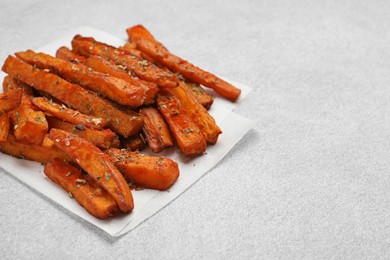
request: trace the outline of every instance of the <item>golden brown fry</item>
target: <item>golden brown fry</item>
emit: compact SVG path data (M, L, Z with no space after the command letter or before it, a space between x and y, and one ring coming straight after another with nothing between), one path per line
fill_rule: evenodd
M88 37L83 37L77 34L72 41L72 49L77 53L84 56L88 56L95 55L100 56L106 59L112 60L115 64L123 66L127 69L132 71L140 78L144 80L152 82L162 87L168 88L172 88L178 86L178 80L177 76L171 73L165 72L146 60L139 59L137 56L130 55L126 52L112 46L99 42L95 41L95 39Z
M158 86L154 83L141 80L139 78L131 76L122 66L118 66L110 61L97 56L91 56L86 59L85 65L95 70L123 80L127 82L129 88L139 88L144 90L143 94L145 97L145 101L144 99L145 104L149 104L154 103L155 96L158 92Z
M7 141L8 136L10 132L10 121L7 113L2 111L0 111L0 143L3 142Z
M159 42L150 34L150 32L141 25L138 25L127 29L127 33L129 37L129 41L136 44L137 48L146 54L157 60L170 69L181 74L186 78L192 81L213 89L222 96L234 102L239 96L241 92L240 89L210 73L203 70L171 53Z
M174 144L168 127L166 123L161 115L158 110L152 107L148 107L146 108L142 108L139 112L143 118L144 121L143 132L145 134L148 144L152 151L157 153L161 151L165 148L172 147Z
M74 134L92 143L98 147L106 149L112 147L118 148L120 145L119 139L117 135L109 129L101 130L90 129L81 124L77 125L65 122L55 117L48 116L47 120L49 124L49 128L55 128L69 132Z
M48 93L70 107L74 108L82 113L103 118L108 121L108 127L115 131L117 133L125 137L138 133L142 126L142 119L137 112L136 114L134 111L121 109L106 100L91 93L79 86L68 82L58 76L38 69L10 55L5 62L2 69L13 77L15 77L39 90L44 91Z
M18 158L30 160L35 161L42 163L46 163L56 158L70 160L70 157L64 152L60 149L56 147L52 141L46 136L43 142L39 145L33 144L23 143L17 140L14 135L10 134L5 142L0 143L0 151L4 153Z
M147 144L142 134L141 133L130 137L123 140L122 139L122 144L124 148L129 150L132 151L139 151L143 150L146 146Z
M68 163L57 158L52 161L47 163L44 169L44 173L48 178L68 192L70 197L74 197L79 204L83 207L92 215L100 219L106 219L114 215L119 211L116 202L103 190L95 182L95 181L88 176L82 174L80 170L72 166Z
M107 123L104 119L96 117L83 114L78 111L69 108L64 105L60 105L52 101L45 98L40 97L36 97L32 99L32 103L44 112L63 120L77 125L78 124L84 125L85 127L93 129L101 129L105 127Z
M183 107L183 109L187 111L196 124L200 129L209 143L214 144L217 142L219 136L222 132L220 128L217 125L214 119L208 112L196 99L192 93L192 91L182 85L174 89L166 90L178 99Z
M16 89L8 92L9 93L0 94L0 111L7 112L11 110L15 109L20 105L22 96L22 90L20 89Z
M145 103L145 90L140 88L132 88L126 81L97 72L83 66L59 59L43 53L36 53L30 50L23 52L19 52L15 54L16 56L24 61L41 69L46 69L51 71L65 79L69 80L70 82L78 84L93 91L122 105L136 107Z
M206 140L204 136L199 128L188 113L183 108L180 104L179 99L166 91L159 94L157 100L157 105L158 109L161 113L168 124L172 134L176 140L177 144L184 155L189 156L193 156L200 155L204 153L206 149Z
M122 150L111 148L105 152L111 156L114 163L126 178L130 180L136 185L152 189L165 190L172 186L179 176L179 171L178 164L172 160L168 158L144 155L137 152L130 152L126 150Z
M91 143L73 134L57 129L52 128L49 133L49 138L52 140L63 150L89 174L102 188L106 190L109 195L115 200L122 212L129 212L134 208L133 199L129 186L117 168L113 165L108 157L101 150Z
M55 56L60 59L78 64L83 64L86 62L86 58L73 52L68 48L64 46L61 46L57 51Z

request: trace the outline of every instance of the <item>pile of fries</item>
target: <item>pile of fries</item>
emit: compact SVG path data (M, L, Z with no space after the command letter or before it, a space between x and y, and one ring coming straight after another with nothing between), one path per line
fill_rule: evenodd
M31 50L16 53L5 60L2 70L8 74L3 80L3 92L0 96L0 151L19 158L36 161L45 165L44 172L48 178L61 187L93 216L103 219L122 213L130 213L134 207L131 187L165 190L172 186L179 176L178 164L169 158L144 155L139 152L147 146L155 153L176 145L184 155L190 157L202 155L206 150L207 144L215 144L222 132L208 111L215 99L200 85L212 89L225 98L235 101L241 93L239 89L210 73L203 70L172 54L140 24L126 30L130 41L121 47L114 47L87 37L76 35L71 42L72 48L60 47L54 57L44 53L37 53Z

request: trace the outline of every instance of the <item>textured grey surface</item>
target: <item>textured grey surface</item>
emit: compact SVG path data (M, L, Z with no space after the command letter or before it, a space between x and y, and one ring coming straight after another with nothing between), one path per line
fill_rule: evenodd
M0 170L0 259L29 258L36 259L93 258L187 259L264 258L339 258L390 258L390 228L390 96L389 1L241 1L217 1L0 1L1 62L12 51L37 48L58 37L70 28L87 25L125 38L124 28L139 23L143 24L172 51L217 74L251 86L255 89L235 111L239 114L257 121L255 126L216 167L167 207L126 235L115 239L69 213Z

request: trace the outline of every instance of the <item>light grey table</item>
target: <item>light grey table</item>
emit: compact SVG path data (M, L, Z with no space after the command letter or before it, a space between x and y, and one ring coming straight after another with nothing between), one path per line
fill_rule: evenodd
M129 233L119 238L112 238L93 226L81 220L4 172L0 169L0 259L66 259L70 257L84 259L131 258L154 259L299 258L315 259L322 258L390 258L390 90L390 1L380 1L134 1L1 1L0 3L1 62L13 51L37 48L61 36L63 32L75 27L86 25L126 38L125 28L138 23L143 24L173 52L212 72L249 85L255 89L234 112L256 121L255 126L218 165L182 195L161 211Z

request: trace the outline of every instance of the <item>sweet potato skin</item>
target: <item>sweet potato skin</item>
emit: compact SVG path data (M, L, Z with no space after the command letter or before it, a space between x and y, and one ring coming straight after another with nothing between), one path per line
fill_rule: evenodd
M161 190L166 190L174 184L178 178L180 173L179 172L178 164L169 158L143 155L137 152L130 152L126 150L121 150L113 148L109 148L106 152L112 159L117 167L127 179L131 180L135 185L147 188Z
M89 177L82 174L80 170L72 166L68 163L57 158L47 163L44 169L45 176L68 192L70 196L74 197L78 203L88 211L93 216L100 219L106 219L114 215L119 211L116 202Z
M51 129L49 133L49 138L53 141L73 159L73 161L77 162L83 170L87 172L91 177L95 179L99 186L106 190L106 191L117 203L121 211L126 213L131 211L134 207L133 198L129 186L122 175L107 156L98 148L91 143L73 134L57 129Z
M144 80L152 82L162 87L170 88L178 86L178 80L177 76L171 73L164 72L160 69L151 63L146 60L139 59L138 57L131 55L112 46L95 41L93 38L76 35L72 41L72 50L77 53L81 55L86 56L96 55L111 60L118 65L124 66L132 71L140 78Z
M148 55L157 60L173 71L181 73L185 78L213 89L222 96L234 102L239 97L241 90L211 73L203 70L187 61L180 58L171 53L159 42L152 36L150 32L141 25L138 25L127 29L127 33L129 37L129 41L136 44L137 48Z
M206 140L203 134L186 110L184 110L180 102L176 97L166 91L160 93L157 98L157 105L158 109L161 113L168 124L171 132L175 139L178 146L184 155L190 157L203 154L206 150Z
M139 112L143 118L144 121L143 132L145 136L151 150L156 153L161 152L165 148L171 147L174 145L173 140L169 131L169 129L158 110L153 107L148 107L142 108Z
M50 129L55 128L69 132L74 134L92 143L100 148L106 149L112 147L116 147L116 148L120 147L120 142L118 136L112 131L110 129L100 130L85 128L84 125L77 125L66 122L54 117L49 116L47 119Z
M142 126L142 119L139 114L129 110L123 110L106 100L91 93L79 86L68 82L58 76L38 69L10 55L6 60L3 66L3 71L11 75L32 86L38 90L45 91L65 104L85 114L101 117L107 120L109 129L110 128L122 136L127 137L139 132Z
M146 96L144 94L145 90L140 88L130 88L127 82L93 70L61 59L56 58L44 53L36 53L30 50L27 51L15 53L16 56L24 61L41 69L47 69L67 80L73 83L78 84L95 92L100 94L105 97L125 106L137 107L143 104Z
M105 127L107 123L104 119L96 117L86 115L72 109L68 108L65 106L61 106L45 98L41 97L36 97L32 99L32 103L36 106L43 111L48 113L58 118L74 124L80 124L84 125L89 128L94 129L101 129Z
M55 158L59 158L65 160L70 160L70 157L64 152L60 149L55 146L51 140L46 137L45 138L41 145L23 143L17 140L14 135L10 134L5 142L0 142L0 151L4 153L12 156L18 158L34 161L41 163L47 163Z

